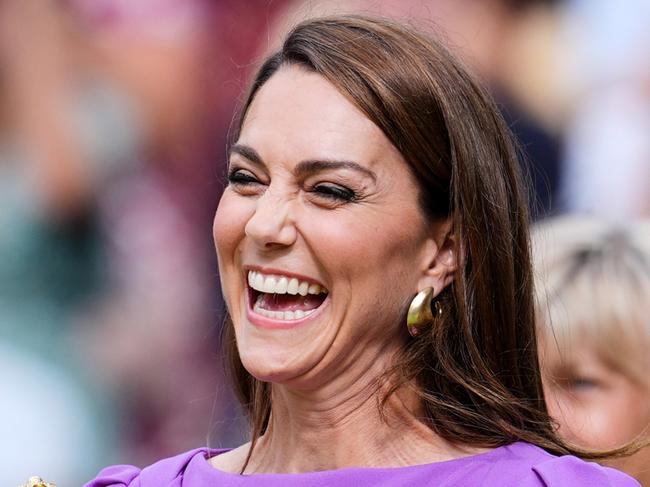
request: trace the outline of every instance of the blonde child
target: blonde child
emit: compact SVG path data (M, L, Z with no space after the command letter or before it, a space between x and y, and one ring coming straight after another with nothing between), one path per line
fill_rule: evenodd
M633 440L647 438L650 416L650 222L631 222L627 224L615 224L593 218L565 217L547 221L537 226L533 234L533 246L537 284L538 329L544 385L549 412L558 423L560 434L572 443L590 449L608 449L621 446ZM617 467L636 477L645 486L650 486L650 446L629 457L611 461L610 465Z

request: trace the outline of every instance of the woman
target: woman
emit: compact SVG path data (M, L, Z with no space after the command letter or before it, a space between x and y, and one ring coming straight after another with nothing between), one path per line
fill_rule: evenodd
M567 217L548 221L535 229L533 236L536 276L539 280L538 299L540 358L549 411L560 425L560 434L571 443L592 449L611 449L648 435L650 424L650 358L648 354L650 341L650 223L643 221L617 225L593 218ZM631 456L606 462L639 479L642 485L650 486L650 448L646 448Z
M545 408L536 351L526 205L520 189L516 155L508 131L488 98L442 47L412 29L384 20L350 16L311 20L297 26L258 72L243 108L234 143L230 149L229 184L218 206L214 229L222 286L230 315L232 371L240 397L252 420L252 442L230 451L195 450L144 469L123 466L106 469L90 486L207 485L349 485L354 483L392 485L637 485L619 472L579 461L555 434Z

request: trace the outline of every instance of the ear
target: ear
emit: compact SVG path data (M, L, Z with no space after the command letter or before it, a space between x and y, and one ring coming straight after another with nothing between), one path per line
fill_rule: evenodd
M436 296L453 281L455 272L458 266L458 243L453 232L453 225L452 218L450 217L445 220L435 223L426 242L421 269L421 274L418 284L417 292L429 287L433 287Z

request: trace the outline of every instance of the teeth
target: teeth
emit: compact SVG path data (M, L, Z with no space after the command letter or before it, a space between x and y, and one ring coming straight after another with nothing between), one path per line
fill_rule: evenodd
M261 291L263 291L262 290L264 286L264 280L263 276L259 273L250 273L248 274L253 274L253 277L251 287L256 290Z
M284 294L287 292L288 286L288 279L285 277L281 277L276 283L274 292L277 294Z
M305 311L301 310L291 311L275 311L267 310L261 307L259 303L260 299L254 305L253 311L257 314L276 320L289 321L297 320L308 316L316 310L311 310Z
M288 284L287 292L290 294L294 295L298 293L299 283L298 279L294 278L291 278Z
M271 277L267 277L264 281L261 291L265 293L274 293L275 291L275 287L277 282L275 278Z
M308 293L309 283L304 281L302 283L301 281L298 289L298 293L303 296L306 296Z
M319 284L302 281L296 278L289 278L285 276L266 276L259 272L255 271L249 271L247 278L249 286L253 289L261 293L301 295L327 293L327 290ZM260 294L254 304L253 309L255 313L272 319L286 321L298 320L306 317L316 310L273 311L262 308L263 294Z
M314 294L327 293L327 290L318 284L305 281L301 281L296 278L290 278L283 276L265 276L259 272L250 270L247 277L249 286L258 292L280 294L290 294L294 295L298 294L305 296L308 294Z

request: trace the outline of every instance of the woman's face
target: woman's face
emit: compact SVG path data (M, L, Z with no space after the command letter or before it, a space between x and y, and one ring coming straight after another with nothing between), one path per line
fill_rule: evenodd
M403 341L405 325L400 321L413 295L425 285L439 285L444 278L431 271L432 256L438 254L435 233L419 210L417 185L402 157L381 131L323 77L298 67L283 67L259 90L248 111L240 135L230 154L229 182L215 215L214 232L223 291L234 325L240 357L247 370L261 380L290 384L301 388L320 387L330 379L380 366Z

